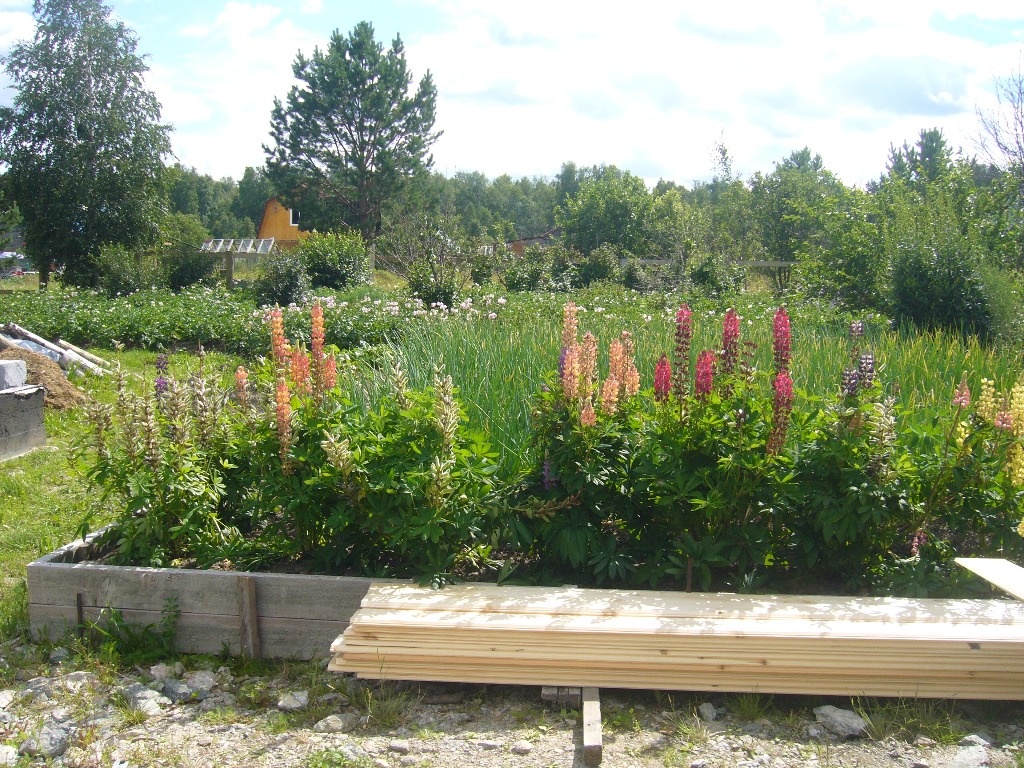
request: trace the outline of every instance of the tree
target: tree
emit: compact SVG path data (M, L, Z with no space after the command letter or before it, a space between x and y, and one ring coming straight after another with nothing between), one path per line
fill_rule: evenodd
M231 203L231 212L240 219L249 219L253 224L253 231L258 233L266 203L271 198L276 194L266 172L262 166L258 168L246 167L241 180L238 183L237 195Z
M656 241L655 201L641 178L613 168L603 170L600 176L583 182L574 197L567 198L557 215L558 224L564 229L563 238L568 246L587 256L600 245L609 244L638 256L644 256L657 250Z
M16 91L12 106L0 109L0 162L7 165L8 188L23 217L26 249L40 271L41 284L47 282L50 263L65 268L65 280L90 286L98 280L95 260L103 243L135 247L151 242L156 235L164 156L170 152L169 127L160 123L160 105L154 94L144 88L145 62L136 52L137 38L124 24L110 17L111 10L99 0L36 0L33 11L37 24L34 39L17 43L2 61Z
M293 66L294 77L303 84L292 88L285 104L276 99L270 123L274 147L265 146L269 178L287 204L302 211L304 218L318 228L333 229L345 223L358 229L369 242L380 233L383 205L400 194L410 178L428 169L433 161L427 150L441 134L432 131L435 117L436 90L429 72L422 77L414 94L409 93L412 82L400 37L396 37L387 53L375 39L372 25L361 21L347 38L335 30L325 52L317 48L309 60L300 51Z
M176 164L166 170L166 186L170 212L196 216L213 237L220 238L254 237L257 225L247 216L239 216L234 211L236 201L239 196L239 186L230 177L217 180L207 174L201 174L195 169Z

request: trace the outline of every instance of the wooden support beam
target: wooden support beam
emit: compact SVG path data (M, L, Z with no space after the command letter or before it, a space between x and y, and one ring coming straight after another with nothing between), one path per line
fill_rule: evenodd
M955 558L956 563L1020 600L1024 600L1024 569L1008 560L997 558Z
M601 764L603 757L603 749L602 726L599 695L599 689L595 687L583 687L581 692L583 705L583 759L586 764L592 766Z
M541 699L562 707L567 707L571 709L579 709L581 705L581 689L578 687L556 686L543 686L541 692Z
M240 644L241 654L250 658L261 658L256 594L256 583L252 576L240 575L238 579L239 593Z

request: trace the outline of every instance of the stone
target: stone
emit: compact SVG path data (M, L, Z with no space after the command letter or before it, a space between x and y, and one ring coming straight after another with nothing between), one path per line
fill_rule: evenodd
M534 748L531 742L524 740L514 742L511 746L510 751L516 755L527 755L531 753Z
M7 745L0 745L0 766L12 766L16 764L19 758L18 750L11 746Z
M397 739L391 741L388 745L388 751L400 755L407 755L410 751L410 745L408 740L401 739Z
M421 762L418 757L411 755L403 756L400 761L400 765L411 766L417 765Z
M25 361L21 360L2 360L0 363L0 390L11 389L25 386L27 377L27 365Z
M313 730L318 733L347 733L357 728L360 724L361 720L360 716L354 713L344 713L331 715L321 720L314 725Z
M910 763L910 768L930 768L930 764L926 761L922 760L915 760Z
M987 748L980 746L961 747L951 760L946 764L946 768L981 768L990 764Z
M187 684L181 681L173 679L165 679L162 691L163 695L170 699L173 703L182 703L197 698L197 692Z
M125 688L122 692L133 710L140 712L148 717L160 714L163 706L172 704L170 699L142 684L136 683Z
M831 705L818 707L813 710L817 721L823 725L828 731L841 738L852 738L861 736L867 731L868 723L853 711L841 709Z
M208 670L197 670L185 675L184 680L193 690L211 690L217 686L218 682L215 673Z
M174 669L166 663L159 663L148 668L148 674L153 678L159 680L174 677Z
M705 721L715 721L717 718L717 710L715 706L708 702L704 702L696 709L700 718Z
M48 658L51 663L58 664L66 662L71 656L70 652L67 648L59 647L52 650L49 655ZM0 367L2 367L3 363L8 361L0 361ZM0 390L5 387L0 386Z
M278 700L277 707L278 709L285 712L296 712L305 710L308 706L309 701L309 692L304 690L302 691L287 692Z
M0 690L0 710L5 709L13 703L17 695L17 691L10 689L3 690Z
M35 736L24 741L18 751L22 754L32 756L43 756L49 758L59 757L67 751L70 739L70 728L66 725L51 721L47 721Z
M987 734L983 733L975 733L963 737L958 743L959 746L973 746L990 747L994 742L993 738Z
M72 692L76 692L85 687L93 686L99 683L99 678L93 673L81 671L76 671L63 676L62 681L65 687Z
M502 742L493 740L481 740L476 743L483 749L486 750L493 750L501 748L503 746Z

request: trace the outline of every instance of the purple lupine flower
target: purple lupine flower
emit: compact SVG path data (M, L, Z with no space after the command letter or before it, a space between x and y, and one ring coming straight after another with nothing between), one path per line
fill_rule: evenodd
M550 490L558 486L558 479L554 473L551 463L548 459L543 462L543 485L546 490Z

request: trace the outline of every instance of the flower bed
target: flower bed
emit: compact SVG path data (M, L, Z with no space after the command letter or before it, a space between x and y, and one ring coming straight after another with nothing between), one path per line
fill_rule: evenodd
M332 641L345 629L372 581L363 578L101 565L87 561L96 554L96 543L104 531L98 531L82 541L73 542L27 565L30 626L33 637L55 640L91 622L102 622L105 614L115 609L127 623L143 626L158 625L170 605L178 614L173 639L176 651L188 653L228 653L271 658L306 659L327 657Z

